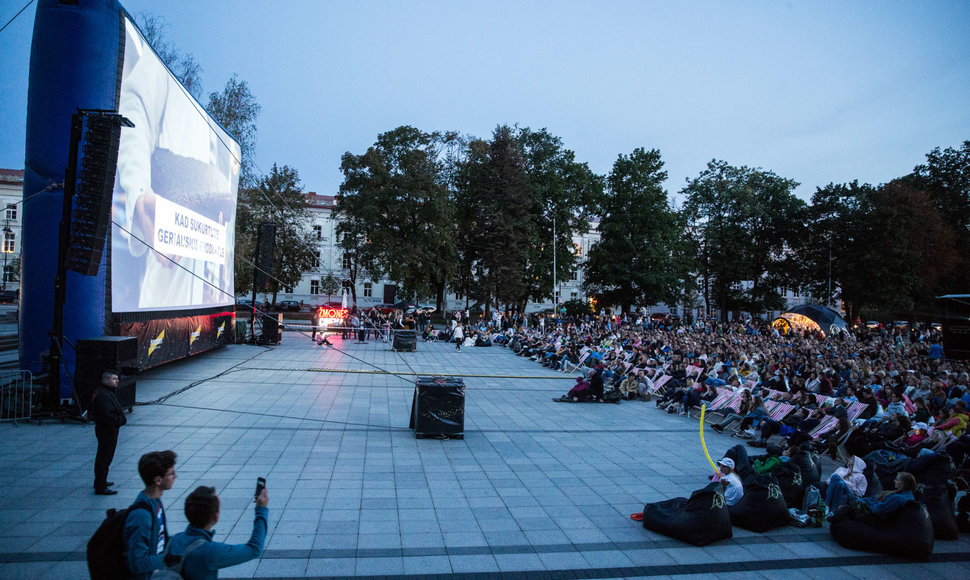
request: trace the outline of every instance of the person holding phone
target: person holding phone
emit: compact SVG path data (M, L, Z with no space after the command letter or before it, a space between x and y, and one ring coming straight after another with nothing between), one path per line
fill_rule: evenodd
M181 567L181 576L187 580L217 580L219 569L237 565L260 557L267 534L269 497L264 478L259 478L257 484L254 526L249 542L233 545L211 541L215 533L214 527L219 520L220 512L220 499L214 487L200 486L190 493L185 502L184 511L189 524L185 531L174 536L170 542L165 564L171 568Z

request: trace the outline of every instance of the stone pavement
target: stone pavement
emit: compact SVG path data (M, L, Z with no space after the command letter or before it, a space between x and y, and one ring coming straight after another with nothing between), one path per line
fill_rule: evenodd
M628 517L649 502L687 494L705 484L710 470L698 440L698 421L659 412L652 403L564 404L550 401L573 385L573 377L550 371L501 347L455 350L448 344L419 342L417 353L394 353L382 342L359 344L332 338L336 348L318 348L300 333L288 332L279 347L232 346L144 373L138 383L138 402L163 401L136 407L122 433L110 476L121 494L111 497L94 496L91 487L95 439L92 426L54 423L0 426L0 578L86 578L84 546L109 507L125 507L142 487L136 471L137 458L146 451L173 448L178 454L176 485L164 498L172 531L184 529L183 498L198 485L215 485L223 500L216 540L245 543L252 528L252 495L256 477L265 475L270 495L270 534L262 559L221 571L221 578L410 575L593 578L650 576L759 577L970 577L970 541L937 541L932 563L915 563L841 549L823 529L782 528L762 535L735 528L733 539L699 549L648 531ZM416 439L407 426L414 382L412 374L464 374L467 389L464 440ZM739 440L707 432L708 445L714 459Z

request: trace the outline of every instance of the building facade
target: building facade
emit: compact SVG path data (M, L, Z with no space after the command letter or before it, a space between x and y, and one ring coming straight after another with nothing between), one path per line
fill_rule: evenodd
M21 203L23 199L24 170L0 169L0 205L3 209L2 218L2 241L0 263L0 271L2 275L0 279L0 290L10 290L19 291L20 284L21 216Z

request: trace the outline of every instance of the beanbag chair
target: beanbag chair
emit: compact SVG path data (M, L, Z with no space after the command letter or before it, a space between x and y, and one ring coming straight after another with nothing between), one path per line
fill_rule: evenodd
M934 543L933 526L926 508L920 502L912 501L907 503L894 514L878 523L868 522L853 519L852 510L840 509L831 520L830 531L833 538L839 545L851 549L926 560L932 554Z
M780 488L788 508L801 509L803 500L805 487L803 481L800 468L796 465L789 461L783 463L769 472L775 477Z
M750 478L744 485L744 493L741 499L733 506L728 506L728 510L732 524L745 529L759 533L788 525L790 517L787 504L776 479L773 474L769 473Z
M933 526L935 539L946 540L956 540L959 536L958 524L954 513L955 509L954 502L945 486L936 486L920 485L914 495L917 501L923 504L926 508Z
M863 457L863 459L867 465L873 465L875 470L875 474L884 489L893 489L895 476L901 471L908 471L908 466L910 462L910 458L903 454L884 449L871 452Z
M693 493L690 498L676 498L656 503L646 504L643 511L643 526L647 529L698 546L704 546L720 540L732 537L731 519L718 483L713 483Z
M955 476L955 468L951 458L948 454L942 453L932 453L924 452L911 460L906 470L913 475L918 483L935 486L939 486L943 485Z
M821 476L821 462L817 454L803 447L800 447L792 452L791 457L791 462L800 468L802 479L805 486L813 485L819 487Z

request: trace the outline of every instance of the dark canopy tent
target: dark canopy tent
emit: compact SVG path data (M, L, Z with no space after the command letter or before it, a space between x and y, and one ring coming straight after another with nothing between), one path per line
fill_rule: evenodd
M834 332L847 331L847 323L838 313L828 307L816 304L805 304L791 308L773 321L772 325L785 335L794 330L801 331L807 329L811 331L820 330L828 335Z

